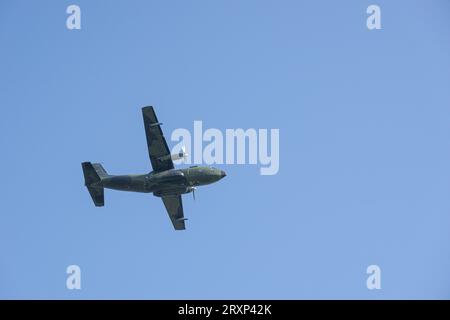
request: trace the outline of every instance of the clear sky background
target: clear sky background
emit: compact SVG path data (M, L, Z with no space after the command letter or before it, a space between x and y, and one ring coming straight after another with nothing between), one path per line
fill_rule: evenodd
M152 299L191 298L365 298L450 298L450 2L445 0L421 1L260 1L76 1L1 1L0 6L0 162L1 166L0 203L0 298L148 298ZM144 105L154 105L167 138L176 127L192 129L194 120L202 120L205 128L280 128L280 172L273 176L261 176L257 165L220 165L229 175L218 183L198 190L195 203L190 194L183 197L188 230L175 233L161 200L152 195L106 190L104 208L95 208L84 185L81 161L102 162L110 174L141 173L150 171L141 112ZM381 6L382 30L369 31L366 26L366 9L371 3ZM72 264L81 266L82 290L66 290L66 267ZM379 265L382 271L381 290L366 289L366 267L372 264ZM81 30L66 29L66 7L72 3L81 6Z

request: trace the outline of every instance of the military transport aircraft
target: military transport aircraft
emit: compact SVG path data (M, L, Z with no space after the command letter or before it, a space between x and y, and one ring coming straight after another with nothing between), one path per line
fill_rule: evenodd
M182 169L174 169L174 165L172 160L176 160L187 157L184 148L177 154L171 155L168 146L161 129L162 123L159 122L152 106L142 108L142 110L149 156L152 165L153 171L147 174L109 175L100 163L83 162L82 167L85 180L85 184L91 196L95 206L104 206L104 188L126 191L149 193L153 192L154 196L161 197L174 227L177 230L185 230L185 220L181 195L192 192L195 200L195 191L197 186L206 185L216 182L226 176L225 171L210 167L194 166Z

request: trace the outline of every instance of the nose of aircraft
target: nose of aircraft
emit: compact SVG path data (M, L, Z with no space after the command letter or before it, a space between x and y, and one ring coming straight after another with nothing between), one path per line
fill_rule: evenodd
M226 172L222 170L221 171L221 178L224 178L226 176Z

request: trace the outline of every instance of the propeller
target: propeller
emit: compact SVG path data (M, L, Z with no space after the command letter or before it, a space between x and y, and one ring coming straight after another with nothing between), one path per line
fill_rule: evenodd
M188 154L186 151L186 147L183 145L181 149L181 152L179 152L183 155L182 156L184 162L187 158Z
M192 191L194 202L196 198L195 199L195 195L196 187L193 187Z
M181 160L186 161L187 158L189 154L187 153L186 152L186 147L184 146L182 146L180 151L178 153L174 154L171 155L172 160Z

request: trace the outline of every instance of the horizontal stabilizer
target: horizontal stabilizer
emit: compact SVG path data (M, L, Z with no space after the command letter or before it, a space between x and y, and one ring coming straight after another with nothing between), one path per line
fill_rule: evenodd
M94 203L96 207L104 206L104 188L102 187L87 187L88 190Z
M104 189L102 185L102 179L108 176L107 172L104 169L98 162L93 164L89 162L83 162L82 167L85 180L85 185L87 188L96 207L97 206L104 206Z

